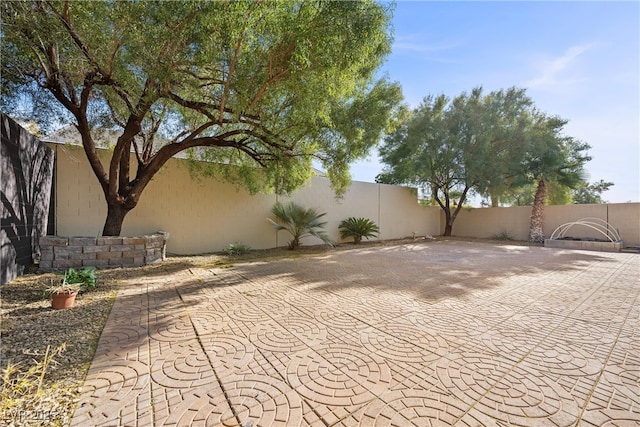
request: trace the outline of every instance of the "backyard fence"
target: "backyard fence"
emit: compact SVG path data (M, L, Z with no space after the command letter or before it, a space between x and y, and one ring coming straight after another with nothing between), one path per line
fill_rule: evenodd
M380 230L378 238L386 240L411 236L436 235L440 233L440 208L418 205L416 192L410 188L381 184L353 182L342 199L336 199L328 179L320 176L313 177L309 184L288 197L261 194L251 195L246 190L208 178L192 179L186 160L174 158L158 173L141 196L138 206L125 217L122 236L150 235L161 229L172 235L167 242L167 252L175 254L197 254L221 251L234 242L241 242L255 249L264 249L286 245L290 237L283 231L277 233L267 219L274 204L291 200L305 207L318 209L328 214L322 220L327 221L326 230L333 241L340 241L338 226L341 221L349 217L364 217L376 222ZM96 237L101 233L107 211L102 190L90 167L80 146L50 144L56 155L55 181L56 185L55 216L55 234L59 236ZM322 244L319 239L312 237L302 240L305 245ZM100 154L105 165L109 152L101 149Z
M368 218L377 223L380 229L378 238L382 240L416 236L439 235L444 231L444 219L439 207L418 205L416 192L410 188L354 181L342 199L336 199L328 179L318 176L312 178L309 184L287 198L275 195L249 194L246 190L209 178L192 178L186 160L172 159L157 175L142 195L139 205L125 217L122 236L137 236L150 235L162 229L172 235L167 242L167 252L175 254L197 254L221 251L234 242L240 242L255 249L286 246L289 236L283 231L277 233L266 219L275 203L291 199L305 207L317 208L326 213L327 231L333 241L340 242L338 226L341 221L351 216ZM80 146L50 144L56 155L55 181L57 197L55 203L55 233L59 236L97 237L101 232L106 214L106 205L101 188L91 170ZM607 221L617 228L626 245L640 245L640 203L635 203L615 204L546 206L544 232L547 237L561 224L587 217L596 217ZM454 224L453 231L454 236L486 238L505 234L517 240L527 240L531 207L462 209ZM322 243L318 238L306 238L303 243L309 245ZM106 165L109 153L104 150L99 153Z
M552 205L544 207L544 234L548 239L556 228L566 223L575 221L585 218L596 218L612 225L620 236L626 246L640 246L640 203L618 203L620 204ZM527 240L531 213L531 207L499 207L495 208L485 208L463 209L459 214L455 222L453 231L455 235L459 236L481 238L490 238L496 236L508 236L516 240ZM573 237L603 238L596 230L585 228L577 227L571 230Z
M354 181L342 199L336 199L328 179L320 176L313 177L309 184L288 197L261 194L252 195L242 188L210 178L195 178L191 176L185 159L171 159L157 175L142 195L139 205L126 217L122 232L122 236L150 236L162 229L172 234L166 242L166 252L177 254L201 254L221 251L231 243L240 242L255 249L263 249L286 245L290 237L284 232L277 233L266 219L275 203L292 200L305 207L316 208L326 213L327 231L332 240L340 242L338 224L347 217L361 217L373 220L380 227L379 240L442 234L445 220L439 207L418 205L416 191L403 187ZM99 238L106 215L106 205L100 185L91 171L81 146L48 140L49 147L39 141L3 113L2 118L2 227L1 232L2 284L19 274L40 258L39 238L45 234L49 209L51 213L48 234L76 238ZM611 224L620 235L626 246L640 246L640 203L545 206L544 234L548 237L560 225L587 217L600 219ZM458 215L453 230L454 236L482 238L501 237L527 240L531 207L510 207L506 208L465 208ZM109 157L108 150L100 150L99 154L106 167ZM312 237L304 239L303 244L320 244L321 240ZM588 229L580 231L582 237L596 237ZM140 264L140 256L122 258L135 258L134 264ZM49 201L52 193L55 197L50 210ZM53 261L47 252L45 263ZM102 254L105 260L112 255Z
M39 237L46 235L54 163L53 152L49 147L39 141L12 119L1 113L0 188L1 205L0 210L0 284L3 284L21 274L39 258Z

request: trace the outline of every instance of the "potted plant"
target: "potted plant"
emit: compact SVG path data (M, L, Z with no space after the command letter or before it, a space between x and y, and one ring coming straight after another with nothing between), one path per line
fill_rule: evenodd
M51 304L53 309L63 309L73 306L76 296L80 291L84 291L95 286L96 282L96 278L95 267L86 267L80 271L70 267L65 273L61 282L48 288L51 298Z

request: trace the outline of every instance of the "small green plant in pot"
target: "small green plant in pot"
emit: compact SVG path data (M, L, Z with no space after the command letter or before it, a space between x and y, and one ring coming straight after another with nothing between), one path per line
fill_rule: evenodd
M95 267L86 267L81 270L77 270L73 268L69 268L65 273L63 278L60 283L51 285L47 290L51 296L52 306L55 309L68 308L72 306L78 293L89 289L95 287L97 276L95 271Z
M341 238L344 239L351 237L353 238L354 244L360 243L363 237L369 238L378 236L379 228L375 223L369 219L365 218L360 218L350 217L340 223L339 227Z

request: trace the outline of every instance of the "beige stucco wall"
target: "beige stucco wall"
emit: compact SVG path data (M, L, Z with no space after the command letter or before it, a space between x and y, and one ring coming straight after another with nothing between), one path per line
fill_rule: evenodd
M441 210L439 207L429 206L422 206L417 203L417 194L415 190L409 188L386 185L380 185L380 223L385 225L385 239L399 237L411 236L415 233L416 236L433 236L441 234L440 214Z
M338 226L341 221L349 217L362 217L370 219L378 224L380 231L378 238L383 240L413 236L414 231L417 236L436 235L440 233L439 216L439 209L421 206L417 202L417 195L415 191L409 188L382 184L377 184L353 181L343 198L336 200L328 179L323 177L314 177L309 185L301 189L292 195L291 199L303 206L317 208L328 213L323 219L327 221L326 230L333 241L340 241ZM309 237L302 243L313 244L321 243L317 238ZM287 235L282 231L278 241L279 246L283 245ZM279 201L285 201L289 198L279 197Z
M107 211L102 190L96 178L90 168L83 151L80 147L75 147L51 144L51 148L55 151L56 162L54 172L55 198L55 229L57 235L67 237L96 236L100 235Z
M193 180L183 160L171 159L152 181L141 197L139 205L125 217L122 235L131 236L150 234L163 229L171 234L166 248L169 253L185 254L208 253L222 250L231 242L239 241L256 249L285 246L290 237L283 231L277 233L266 219L274 203L289 199L272 195L251 195L245 190L210 179ZM416 192L409 188L380 184L353 182L342 199L337 200L326 177L313 177L309 184L292 195L293 200L306 207L314 207L326 212L326 230L333 241L339 241L338 223L351 216L368 218L376 222L380 228L380 239L391 239L411 236L440 235L444 228L444 219L439 207L418 205ZM51 144L56 153L55 185L56 189L56 233L61 236L100 236L106 215L106 206L101 189L87 162L81 147ZM640 203L625 204L545 206L545 233L546 238L561 224L587 217L596 217L607 221L619 230L625 245L640 245ZM505 231L518 240L527 240L531 208L526 207L462 209L453 225L453 234L457 236L487 238ZM577 237L600 237L586 228L576 228L571 234ZM302 244L319 244L317 238L306 238ZM109 153L102 152L105 164Z
M544 206L544 234L548 239L558 226L585 218L592 217L607 221L618 231L625 245L640 245L640 203L626 203L622 204L565 205L553 206ZM500 208L483 208L463 209L457 217L453 227L453 234L457 236L487 238L505 231L517 240L526 240L528 235L531 211L531 207L512 207ZM565 235L576 237L587 237L604 238L601 234L586 227L576 226Z
M167 244L167 252L183 254L208 253L223 250L229 243L239 241L254 248L266 248L275 246L275 240L272 235L272 229L266 220L266 215L276 199L274 195L250 195L246 190L238 189L232 185L219 182L212 179L193 180L183 160L171 159L156 177L142 195L138 206L125 217L122 235L136 235L161 230L170 232L171 236Z
M453 227L452 234L456 236L483 238L489 238L502 232L506 232L516 240L527 240L531 207L513 207L505 208L499 207L497 208L463 208L459 213L455 220Z
M608 220L618 231L625 245L640 246L640 203L622 203L618 204L608 204Z
M277 233L266 219L276 201L287 201L287 197L272 195L251 195L245 190L211 179L192 179L184 160L171 159L152 181L141 196L138 206L126 216L121 235L130 236L149 234L161 230L170 232L166 251L178 254L208 253L222 250L231 242L239 241L256 249L285 246L290 236L284 231ZM337 200L327 178L314 176L309 184L290 196L299 204L326 212L327 231L332 240L339 241L338 223L351 216L369 218L380 226L380 239L391 239L415 235L437 235L440 231L440 209L420 206L415 192L408 188L354 181L342 199ZM97 236L101 234L106 214L106 206L101 189L80 147L54 144L52 148L56 151L56 233L61 236ZM306 238L302 244L317 244L322 242L315 238ZM105 165L108 153L102 152Z

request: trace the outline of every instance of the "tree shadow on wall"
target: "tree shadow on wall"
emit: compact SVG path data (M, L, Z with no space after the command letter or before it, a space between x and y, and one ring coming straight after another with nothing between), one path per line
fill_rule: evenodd
M6 115L2 114L0 162L2 173L0 193L0 261L1 266L0 283L4 283L23 273L33 262L34 254L39 254L39 237L46 233L52 181L54 156L52 150L39 141Z

